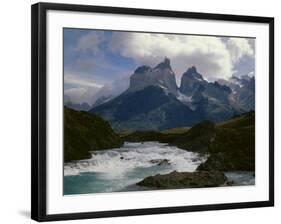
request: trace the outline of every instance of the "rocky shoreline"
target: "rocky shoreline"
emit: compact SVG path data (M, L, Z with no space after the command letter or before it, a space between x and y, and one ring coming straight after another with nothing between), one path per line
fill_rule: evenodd
M214 187L225 185L227 182L227 178L222 171L207 171L185 172L180 172L174 171L168 174L151 176L145 178L141 181L135 185L148 187L158 189L168 189L191 188Z
M196 125L186 132L180 135L158 134L149 135L151 141L153 137L160 141L165 142L171 145L174 145L180 148L209 155L206 161L200 164L197 168L195 172L174 172L163 175L150 176L137 183L137 185L160 189L173 188L211 187L225 185L232 185L231 181L228 181L223 172L240 171L248 171L255 172L255 112L251 111L240 116L235 117L223 123L215 125L207 120ZM148 136L143 133L134 133L125 140L139 140L143 138L148 139Z
M229 171L239 170L240 171L255 171L255 111L251 111L219 124L215 124L209 121L204 121L194 126L189 130L181 134L154 132L135 132L122 137L124 141L134 142L153 141L157 141L178 147L182 149L199 153L208 154L209 156L206 162L198 167L198 171L203 170L208 171L212 170Z

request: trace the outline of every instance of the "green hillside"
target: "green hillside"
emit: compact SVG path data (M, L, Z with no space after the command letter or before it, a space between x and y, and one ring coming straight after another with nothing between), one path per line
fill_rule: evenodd
M213 141L209 145L208 149L210 156L206 162L198 167L198 170L248 170L255 171L255 113L252 111L230 120L221 124L217 125L215 132L215 137Z
M251 111L235 117L224 122L223 123L215 124L209 121L203 121L184 132L174 133L147 131L131 133L122 137L125 141L137 142L142 141L157 141L170 144L186 150L191 151L210 154L210 155L206 162L198 167L198 170L222 170L226 171L235 170L248 170L250 171L255 170L255 112Z
M78 160L82 159L86 159L90 157L89 151L101 150L104 149L120 147L123 145L123 142L119 136L113 131L108 122L97 116L86 112L78 111L65 107L64 108L64 161Z
M215 136L215 124L209 121L204 121L194 126L189 130L182 134L177 137L174 141L170 142L170 144L174 145L180 148L192 151L201 152L207 152L208 150L209 145L211 141Z

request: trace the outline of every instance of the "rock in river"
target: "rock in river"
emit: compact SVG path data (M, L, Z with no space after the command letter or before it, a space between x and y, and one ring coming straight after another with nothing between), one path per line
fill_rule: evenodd
M170 173L162 175L158 174L154 176L150 176L145 178L141 181L137 183L138 186L142 186L154 188L159 189L163 189L184 188L190 188L211 187L215 187L220 186L225 184L227 180L226 176L221 172L219 171L207 171L185 172L180 172L174 171Z
M166 165L170 165L170 161L167 159L153 159L149 161L152 162L150 163L157 164L159 166Z

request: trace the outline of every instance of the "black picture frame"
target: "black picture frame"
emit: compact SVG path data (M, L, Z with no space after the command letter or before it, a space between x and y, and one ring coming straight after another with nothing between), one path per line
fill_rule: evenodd
M177 11L171 11L144 9L111 7L81 5L65 4L43 3L32 4L32 14L31 21L32 29L31 33L32 39L31 57L32 61L31 69L32 77L32 100L31 111L32 129L31 182L31 218L37 221L43 221L66 220L109 217L155 214L215 210L262 207L274 206L274 18L268 17L263 17L219 14L201 13ZM57 10L81 12L95 12L117 14L132 15L151 16L158 17L202 19L208 20L261 23L269 25L269 92L269 186L269 200L265 201L203 205L189 206L167 207L124 210L106 211L50 215L46 214L46 130L47 126L46 113L46 35L46 14L48 10Z

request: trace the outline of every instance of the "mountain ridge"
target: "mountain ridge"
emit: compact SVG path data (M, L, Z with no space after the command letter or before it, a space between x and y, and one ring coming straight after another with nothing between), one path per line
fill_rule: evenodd
M254 79L245 77L238 80L242 84L224 82L219 80L214 82L208 82L202 74L198 73L196 67L192 66L183 73L179 88L176 83L175 74L172 69L169 58L165 57L164 60L152 68L145 65L138 67L130 77L130 83L128 89L116 97L94 107L89 112L97 114L110 122L114 129L119 130L125 129L138 130L161 130L178 127L191 126L203 120L209 120L215 122L219 122L241 113L254 109Z

